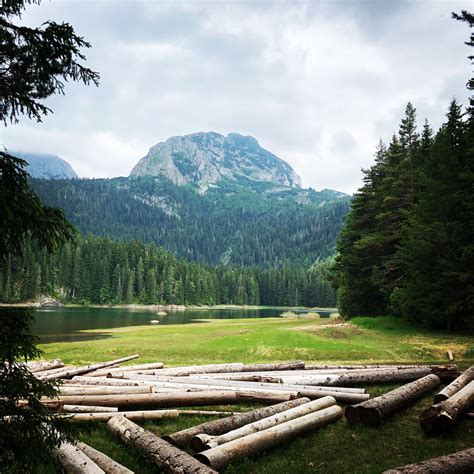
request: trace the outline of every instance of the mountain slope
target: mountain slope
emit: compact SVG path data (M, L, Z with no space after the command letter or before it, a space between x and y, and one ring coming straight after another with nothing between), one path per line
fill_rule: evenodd
M28 165L26 169L29 174L34 178L49 179L70 179L79 177L68 162L56 155L14 151L12 154L27 161Z
M260 146L255 138L234 133L224 136L214 132L206 133L202 132L183 136L173 137L152 147L146 157L142 158L132 170L129 176L162 176L167 178L175 184L194 184L204 190L224 178L237 182L251 180L255 181L270 182L276 185L281 185L298 188L301 186L299 177L293 170L290 165Z

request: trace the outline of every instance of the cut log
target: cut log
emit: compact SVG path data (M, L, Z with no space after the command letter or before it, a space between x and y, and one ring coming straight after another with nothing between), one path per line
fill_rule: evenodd
M474 448L470 448L465 450L428 460L387 470L382 474L468 474L472 474L474 471Z
M181 474L185 473L202 474L208 474L215 473L215 471L169 443L137 425L123 416L116 416L109 421L107 425L110 431L118 435L128 445L134 448L157 466L162 472Z
M465 412L469 410L474 401L474 380L466 385L451 397L437 404L433 405L422 413L420 417L420 423L425 432L429 435L440 434L450 431Z
M474 366L472 366L462 374L436 395L435 394L434 400L435 404L443 401L449 398L474 379Z
M179 414L180 416L182 415L199 416L228 416L237 415L241 413L241 412L222 411L206 410L178 410L180 409L176 410Z
M61 411L64 413L98 413L103 412L107 413L112 412L117 412L119 408L115 407L94 406L82 405L63 405Z
M115 407L140 406L152 406L157 408L164 407L194 406L221 405L237 404L239 400L236 393L231 391L216 391L186 392L182 392L127 395L95 395L73 396L61 396L60 399L64 404L83 405L114 406Z
M139 357L139 355L134 355L126 357L106 362L92 364L67 370L50 375L43 378L47 380L54 379L67 378L82 374L93 371L99 369L111 366L119 363L124 362L135 359Z
M292 439L306 432L317 428L336 420L342 416L342 409L336 405L277 425L272 427L226 443L196 455L197 459L217 470L221 469L230 463L247 456L267 449Z
M161 369L161 373L164 375L180 376L184 376L192 374L205 373L212 373L240 371L244 364L240 363L230 363L226 364L213 364L197 366L190 366L180 367Z
M65 385L89 385L112 386L133 386L146 385L145 383L141 383L138 381L130 380L126 380L111 378L94 377L82 376L76 376L70 380L64 380L63 383Z
M454 359L454 358L453 354L451 350L449 350L448 349L447 354L449 361L453 361Z
M175 418L179 417L179 412L176 410L148 410L144 411L132 411L116 412L116 411L100 413L100 412L66 414L61 416L73 422L88 422L92 421L101 422L106 422L116 416L124 416L129 419L137 421L150 420L157 420L165 418Z
M292 362L280 363L274 363L252 364L244 365L241 370L243 372L274 371L289 370L301 370L305 368L305 364L304 361L290 361Z
M380 425L384 418L390 415L394 412L412 403L416 400L440 385L441 382L438 376L431 374L420 379L405 385L380 396L361 403L357 405L346 407L345 416L351 424L360 423L371 426L376 426Z
M261 419L284 411L294 407L299 406L310 401L307 397L294 400L267 407L261 408L248 412L213 421L203 423L198 425L163 437L166 440L179 447L183 447L189 444L194 436L203 433L211 435L219 435L238 428Z
M91 459L95 463L107 474L133 474L135 473L106 455L92 447L82 442L78 442L77 447Z
M332 397L324 397L324 398L301 405L285 411L246 425L237 429L223 434L219 436L215 436L204 434L200 434L194 437L191 442L192 449L196 452L207 450L254 433L265 430L272 427L296 418L336 405L336 400Z
M104 386L106 387L96 386L79 387L71 386L61 386L59 392L60 396L65 395L96 395L119 394L144 394L153 392L151 386L132 386L116 387Z
M26 365L28 369L31 373L36 373L53 369L64 367L64 363L59 359L55 359L51 361L44 361L30 362L26 363Z
M62 373L67 370L71 370L76 368L77 367L72 365L68 365L62 367L43 371L35 373L34 372L35 377L41 380L45 380L51 379L54 377L49 377L60 373Z
M67 473L72 474L104 474L104 471L95 463L82 451L79 448L68 443L62 443L59 447L54 450L58 461Z
M117 367L115 368L101 369L88 373L88 376L94 377L99 376L107 376L108 373L121 372L131 371L135 372L143 370L151 370L162 369L165 365L161 362L152 363L135 365Z

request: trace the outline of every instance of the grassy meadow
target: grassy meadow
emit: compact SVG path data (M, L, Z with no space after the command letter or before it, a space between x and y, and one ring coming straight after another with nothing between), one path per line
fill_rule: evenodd
M413 327L394 318L355 318L351 324L328 326L328 319L295 319L270 318L264 319L217 320L180 325L129 327L99 332L105 337L95 340L46 344L41 346L46 359L59 357L67 364L82 364L108 360L136 353L141 355L135 363L162 361L168 366L231 362L258 363L302 359L310 363L447 363L446 350L452 350L460 367L464 368L474 363L474 335L439 332ZM298 473L302 472L347 473L379 473L386 469L474 446L474 420L464 419L454 432L442 437L429 438L423 434L418 422L418 413L433 402L431 394L388 420L380 428L350 427L345 419L310 433L272 450L231 465L222 472L229 473ZM153 467L124 445L106 430L105 425L92 424L81 426L81 439L139 473L156 472ZM144 423L143 426L160 436L213 418L207 417L182 417L176 420ZM374 396L394 388L387 386L372 386L367 389ZM56 466L47 466L45 472L53 472ZM237 408L243 410L251 408L243 405Z

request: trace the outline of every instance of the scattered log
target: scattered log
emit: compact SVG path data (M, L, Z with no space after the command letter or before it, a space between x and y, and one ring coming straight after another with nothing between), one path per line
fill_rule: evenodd
M474 379L474 366L472 366L462 374L436 395L435 394L434 400L435 404L443 401L449 398Z
M65 366L58 368L43 371L35 373L34 372L35 377L36 377L41 380L46 379L48 379L49 376L56 375L56 374L64 372L66 370L70 370L76 368L76 366L70 365Z
M270 448L294 438L308 431L322 426L334 421L342 416L342 409L336 405L277 425L272 427L229 442L218 446L209 450L204 451L195 456L197 459L217 470L222 468L234 461L263 450Z
M179 412L176 410L148 410L144 411L130 411L118 412L114 411L101 413L99 412L64 414L61 416L73 422L88 422L92 421L101 422L106 422L116 416L124 416L129 419L137 421L150 420L157 420L165 418L175 418L179 417Z
M186 453L122 416L115 416L107 424L108 429L118 435L127 445L131 446L155 464L162 472L181 474L185 473L202 474L215 474L215 471L211 469Z
M345 416L351 424L360 423L371 426L379 426L384 418L403 407L408 405L440 385L441 381L437 375L431 374L420 379L405 385L380 396L366 401L359 404L347 407L345 411Z
M60 396L65 395L73 395L77 396L84 395L96 395L119 394L144 394L153 392L151 386L135 386L113 387L107 386L103 387L99 386L88 386L84 387L66 386L61 386L59 392Z
M244 365L241 370L243 372L248 372L271 371L280 371L297 370L301 370L305 368L305 364L304 361L290 361L292 362L280 363L274 363L254 364Z
M117 412L119 408L115 407L94 406L82 405L63 405L61 411L64 413L98 413L103 412L107 413L112 412Z
M382 474L424 474L428 473L433 474L472 474L474 471L474 448L470 448L465 450L428 460L387 470Z
M451 350L449 350L448 349L447 354L449 361L453 361L454 359L454 358L453 354Z
M58 461L64 469L67 472L71 474L104 474L104 471L95 463L82 451L79 448L68 443L62 443L59 447L54 450Z
M93 371L99 369L111 366L119 363L124 362L135 359L139 357L139 355L134 355L126 357L106 362L98 363L75 368L76 369L68 369L61 372L44 377L44 379L48 380L53 379L67 378L82 374Z
M180 416L182 415L201 416L228 416L237 415L241 413L241 412L224 411L204 410L178 410L180 409L176 410L179 414Z
M64 363L59 359L55 359L51 361L44 361L30 362L26 363L26 365L28 369L31 373L36 373L53 369L64 367Z
M456 393L446 400L432 406L423 412L420 417L420 423L425 432L429 435L440 434L450 431L465 412L467 412L474 402L474 379Z
M92 447L82 442L78 442L77 447L87 456L102 469L103 469L106 474L133 474L135 473L106 455Z
M211 435L219 435L238 428L261 419L303 404L310 401L307 397L294 400L267 407L261 408L248 412L213 421L202 423L202 424L162 437L176 446L181 447L188 445L194 436L203 433Z
M194 451L198 452L216 447L234 440L272 427L296 418L336 405L336 400L332 397L327 396L321 399L304 404L260 420L223 434L219 436L215 436L204 434L200 434L194 437L191 442L191 446Z
M135 365L125 366L119 366L115 368L101 369L91 372L88 375L92 377L101 376L107 376L107 374L117 372L121 372L132 371L134 372L143 370L147 370L154 369L152 370L161 369L165 366L162 362L154 362L156 363L151 363Z
M192 366L180 367L161 369L160 373L163 375L186 376L191 374L228 372L239 371L245 365L241 363L229 363L227 364L213 364L197 366Z
M70 380L64 380L62 385L89 385L112 386L133 386L146 385L146 383L142 383L139 381L130 380L126 380L111 378L105 378L82 376L76 376Z

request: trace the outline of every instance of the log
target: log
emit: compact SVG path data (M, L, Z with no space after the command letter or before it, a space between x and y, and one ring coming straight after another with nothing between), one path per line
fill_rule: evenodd
M474 379L474 366L472 366L462 374L436 395L435 394L434 400L435 404L443 401L449 398Z
M78 442L77 447L90 459L95 463L107 474L133 474L135 473L106 455L92 447L82 442Z
M241 413L241 412L222 411L206 410L178 410L180 409L176 410L181 417L181 415L202 416L228 416L237 415Z
M194 458L169 443L137 425L123 416L115 416L107 424L108 429L118 435L128 445L135 449L156 465L158 469L166 473L181 474L185 473L202 474L211 474L216 472Z
M96 395L119 394L144 394L153 392L151 386L135 386L113 387L108 386L104 387L96 386L79 387L69 386L61 386L59 392L60 396L65 395L73 395L77 396L84 395Z
M306 432L317 428L336 420L342 416L342 409L336 405L277 425L272 427L229 442L208 450L202 452L196 455L197 459L217 470L221 469L230 463L247 456L273 447L277 445L290 440Z
M48 379L48 377L54 375L62 373L66 370L70 370L75 368L77 367L72 365L68 365L62 367L43 371L36 373L34 373L35 377L36 377L41 380Z
M163 437L162 438L179 447L183 447L189 444L194 436L203 433L211 435L219 435L238 428L261 419L284 411L294 407L299 406L310 401L307 397L294 400L267 407L261 408L244 413L217 420L203 423L198 425Z
M91 405L121 407L132 406L152 406L158 408L166 407L187 406L226 405L233 404L237 404L239 400L236 393L231 391L215 391L187 392L183 392L119 395L95 395L73 396L61 396L60 399L64 404L83 405Z
M292 362L254 364L244 365L241 370L243 372L256 372L263 371L300 370L304 369L305 365L304 361L290 361Z
M448 349L447 354L449 361L453 361L454 359L454 358L453 354L451 350L449 350Z
M245 365L241 363L229 363L227 364L213 364L197 366L190 366L180 367L161 369L160 373L164 375L182 376L191 375L189 374L208 373L231 372L236 370L239 371Z
M223 434L219 436L215 436L204 434L197 435L192 439L191 444L192 449L196 452L200 452L204 450L210 449L237 439L272 427L296 418L336 405L336 400L332 397L325 397L316 401L312 401L260 420Z
M146 385L145 383L141 383L140 381L105 378L82 376L76 376L70 380L64 380L62 385L89 385L112 386L133 386Z
M31 373L36 373L53 369L64 367L64 363L59 359L55 359L51 361L44 361L30 362L26 363L26 365L28 369Z
M379 426L383 420L394 412L412 403L416 400L440 385L441 381L437 375L431 374L420 379L405 385L380 396L366 401L359 404L347 407L345 411L345 416L351 424L360 423L371 426Z
M429 368L414 368L412 369L403 370L397 369L391 369L380 371L358 372L343 374L337 376L333 378L328 378L325 384L329 386L332 385L347 386L362 384L370 384L393 383L415 381L431 373L433 371Z
M58 461L64 469L64 470L70 474L104 474L104 471L83 452L77 447L69 443L62 443L59 447L54 449Z
M88 375L92 377L101 376L107 376L107 374L117 372L121 372L132 371L134 372L143 370L147 370L154 369L152 370L161 369L165 366L162 362L156 362L154 363L142 364L136 365L124 366L115 368L101 369L91 372Z
M474 379L448 399L432 406L423 412L420 416L420 423L425 432L429 435L441 434L450 431L465 412L469 410L474 401Z
M134 355L126 357L106 362L98 363L75 368L76 369L68 369L61 372L44 377L46 380L63 378L67 378L82 374L93 371L99 369L111 366L119 363L128 361L139 357L139 355Z
M114 411L101 413L99 412L64 414L63 413L62 418L66 418L70 421L75 422L89 422L93 421L98 422L106 422L116 416L124 416L129 419L137 421L150 420L157 420L165 418L175 418L179 417L179 412L176 410L147 410L145 411L130 411L118 412Z
M428 460L387 470L382 474L424 474L428 473L433 474L472 474L474 471L474 448L470 448L465 450Z
M114 412L118 412L118 408L116 407L93 406L83 405L63 405L61 412L66 413L88 413L95 412L93 413L107 412L105 413Z

